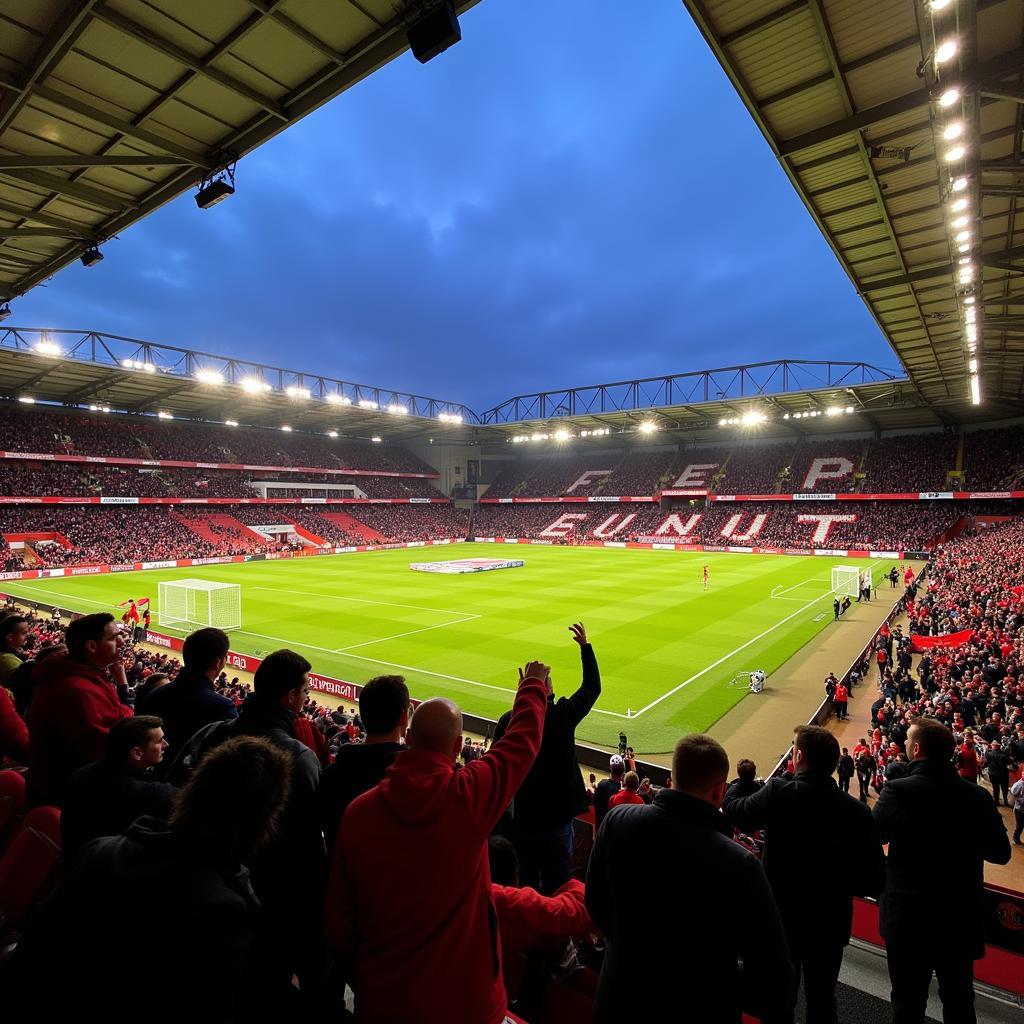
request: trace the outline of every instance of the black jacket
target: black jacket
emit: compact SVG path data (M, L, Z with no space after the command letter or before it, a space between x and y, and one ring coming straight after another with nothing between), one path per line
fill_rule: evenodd
M622 781L609 778L601 780L596 786L594 796L595 828L599 828L608 811L610 799L622 789Z
M87 844L59 890L34 913L2 980L5 1014L12 1020L39 1019L43 1003L48 1020L95 1018L110 1024L136 1024L141 1006L153 1024L233 1022L240 1019L237 1003L260 908L243 866L221 863L207 851L169 832L163 822L141 817L124 836L102 838ZM60 977L55 984L54 967L59 963Z
M682 1019L682 1008L674 1016L666 1007L685 1006L685 1017L707 1024L739 1022L742 1002L762 1013L783 1013L790 1003L792 976L785 936L768 883L757 859L733 841L724 817L709 804L674 790L661 790L650 805L625 805L611 810L598 833L587 873L586 905L608 942L595 1003L594 1023ZM651 950L670 957L670 969L650 973ZM738 961L744 964L742 982Z
M157 781L151 774L139 769L101 759L78 770L71 778L67 786L61 817L62 854L69 863L84 844L100 836L115 836L125 832L136 818L146 815L166 822L178 791L176 787Z
M840 756L837 766L837 775L841 778L853 778L856 770L854 760L850 754Z
M232 700L216 692L212 683L206 676L184 668L173 681L151 692L140 706L135 709L136 714L159 716L163 721L163 728L169 747L163 763L169 767L180 749L198 730L209 723L237 718L238 710Z
M959 777L953 765L918 760L911 763L907 777L885 784L873 813L882 843L889 843L886 886L881 899L881 932L886 941L908 943L920 950L933 948L957 955L969 955L976 959L983 955L986 918L983 871L983 862L1007 864L1012 854L1005 826L989 791ZM943 898L952 881L957 895L958 921L950 923L948 900Z
M764 869L773 891L795 957L828 946L844 946L849 942L852 920L852 896L877 896L885 882L883 854L868 806L841 791L830 776L801 772L791 779L773 778L755 795L737 798L726 795L723 811L730 822L747 833L765 828Z
M338 829L348 805L358 796L374 787L383 779L388 768L404 748L403 744L387 742L372 744L353 744L340 748L333 763L322 772L318 792L318 798L321 820L329 852L333 849Z
M990 782L997 782L1008 783L1011 760L1010 754L1001 749L994 750L990 748L985 754L984 764Z
M577 815L587 812L588 800L575 749L575 729L590 711L601 692L600 674L592 645L581 645L583 676L580 686L570 697L555 699L549 696L541 747L533 766L515 796L513 807L513 819L518 828L530 831L546 830L565 826ZM511 717L509 710L498 719L494 736L495 743L504 735Z

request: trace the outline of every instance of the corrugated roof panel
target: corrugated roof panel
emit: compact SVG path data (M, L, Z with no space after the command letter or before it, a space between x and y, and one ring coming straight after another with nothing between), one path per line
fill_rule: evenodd
M765 120L777 137L784 139L793 138L820 126L823 110L828 118L839 118L845 115L841 88L836 81L830 80L787 99L771 105L765 110Z
M897 190L888 188L883 191L887 208L892 216L896 216L918 211L939 205L940 196L937 182L933 182L896 194Z
M217 66L230 74L250 83L256 88L263 88L259 83L264 78L253 70L260 66L270 66L271 60L275 78L283 82L283 91L274 93L279 98L293 90L315 74L322 65L323 57L306 43L271 20L263 21L217 62Z
M896 2L892 0L824 0L825 13L835 41L840 60L845 64L876 52L889 45L918 34L913 4Z
M703 7L719 35L724 36L743 28L765 16L787 6L787 0L705 0Z
M927 107L927 97L922 88L922 83L916 74L917 61L910 51L901 51L849 72L846 77L856 109L862 110L905 95L920 94L922 107Z
M287 0L282 13L297 24L338 51L344 53L353 48L368 34L387 24L395 16L389 0L365 0L357 5L347 4L340 8L326 5L320 0Z
M758 32L742 38L728 48L730 57L741 70L744 78L756 98L760 101L831 71L813 17L807 12L802 15L788 19L782 24L774 24Z
M825 187L843 183L858 184L867 174L867 168L864 159L859 151L814 167L796 167L797 174L810 193Z

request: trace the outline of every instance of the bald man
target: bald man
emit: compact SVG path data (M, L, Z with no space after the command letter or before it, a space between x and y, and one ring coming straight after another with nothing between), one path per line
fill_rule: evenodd
M440 697L427 701L416 709L407 736L407 750L399 755L380 784L348 805L332 863L325 917L327 935L340 958L343 974L354 981L356 1019L363 1024L391 1024L397 1020L428 1024L501 1024L507 1009L495 912L492 904L487 839L536 758L541 743L550 672L548 666L532 661L521 672L508 730L484 756L461 768L455 763L462 746L462 715L456 704Z

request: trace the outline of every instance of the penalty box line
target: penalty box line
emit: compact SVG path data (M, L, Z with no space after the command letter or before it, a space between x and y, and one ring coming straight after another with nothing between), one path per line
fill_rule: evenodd
M830 595L832 591L828 591L813 599L792 613L762 632L726 654L636 712L632 713L631 718L635 719L667 699L750 646L773 632L778 628L809 609ZM869 564L868 569L880 563L876 561Z

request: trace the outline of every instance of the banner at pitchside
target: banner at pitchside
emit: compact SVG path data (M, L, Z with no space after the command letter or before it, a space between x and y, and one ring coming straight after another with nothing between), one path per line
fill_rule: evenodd
M951 634L933 637L914 634L911 639L914 650L919 651L938 648L953 648L961 646L969 642L974 634L974 630L968 629Z

